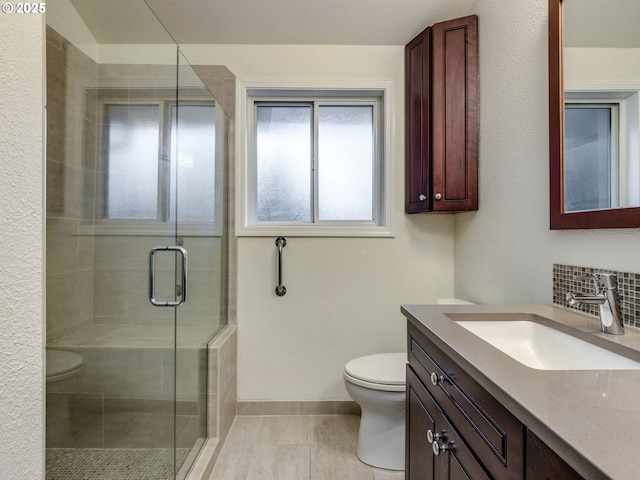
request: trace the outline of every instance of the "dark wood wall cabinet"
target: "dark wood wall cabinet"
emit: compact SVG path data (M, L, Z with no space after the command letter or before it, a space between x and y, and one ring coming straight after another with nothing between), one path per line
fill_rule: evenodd
M406 128L405 149L406 154L405 177L405 209L407 213L434 212L449 212L477 210L478 206L478 23L477 16L473 15L436 24L424 30L405 47L405 100Z
M405 480L457 479L562 480L578 480L582 478L464 370L423 334L416 326L408 322L408 342L409 362L407 366L406 429L406 453Z

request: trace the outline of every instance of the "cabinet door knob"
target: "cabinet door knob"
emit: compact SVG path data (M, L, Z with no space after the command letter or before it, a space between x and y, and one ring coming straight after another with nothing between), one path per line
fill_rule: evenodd
M420 201L423 201L427 199L427 198L424 194L420 194L418 198L419 198Z
M433 443L440 439L444 438L444 431L441 433L434 433L430 428L427 432L427 439L429 443Z
M442 196L440 193L436 193L434 198L438 201L441 200Z
M432 448L434 455L438 456L441 452L449 450L453 449L452 444L454 442L450 442L447 444L439 445L437 441L432 442Z
M445 380L444 376L438 376L437 373L433 372L430 376L430 379L433 386L437 386Z

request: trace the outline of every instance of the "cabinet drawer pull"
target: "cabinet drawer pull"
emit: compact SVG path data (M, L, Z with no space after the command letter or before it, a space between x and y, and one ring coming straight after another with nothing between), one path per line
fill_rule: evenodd
M427 198L424 194L420 194L418 198L419 198L420 201L423 201L427 199Z
M439 201L440 199L441 201L442 195L440 193L436 193L435 196L435 200Z
M436 440L442 439L444 436L444 431L441 433L434 433L430 428L427 432L427 438L429 443L433 443L438 441Z

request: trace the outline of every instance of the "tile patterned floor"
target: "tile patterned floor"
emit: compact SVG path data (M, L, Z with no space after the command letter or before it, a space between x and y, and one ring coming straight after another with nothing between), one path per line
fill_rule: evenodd
M169 449L79 449L62 448L58 449L46 449L46 480L170 480L174 478L173 460L173 450ZM180 467L189 453L189 449L176 449L176 462Z
M373 468L359 461L355 455L359 422L359 417L348 415L328 415L308 416L238 416L236 419L211 476L208 480L402 480L405 473Z

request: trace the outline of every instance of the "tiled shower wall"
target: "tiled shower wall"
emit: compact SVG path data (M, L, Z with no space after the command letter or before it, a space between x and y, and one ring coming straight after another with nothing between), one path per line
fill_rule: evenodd
M175 91L176 71L173 65L99 65L51 28L47 26L47 131L47 341L51 342L92 325L106 325L173 324L173 315L170 311L153 307L148 300L148 251L153 245L170 244L172 240L154 236L91 235L91 229L97 209L96 186L99 118L97 89L124 92L169 88ZM230 323L235 323L235 271L220 263L222 258L231 258L230 263L235 263L235 245L224 237L185 236L183 240L190 253L191 300L181 311L182 323L199 325L230 318ZM181 65L179 75L181 85L200 85L202 80L227 115L229 147L234 145L233 119L235 115L235 76L224 66L197 66L197 74L186 65ZM232 204L229 210L229 238L234 239ZM233 166L231 149L226 162L229 169ZM233 172L229 172L229 188L233 188ZM229 295L228 304L222 300Z
M553 303L562 306L566 306L566 292L593 292L593 285L591 281L582 279L584 276L596 273L614 273L617 277L620 302L624 323L631 326L640 327L640 274L610 270L594 267L587 267L553 264ZM578 307L572 307L591 315L598 316L598 305L582 305Z
M93 254L95 246L93 237L79 235L80 227L84 220L84 187L87 175L92 175L95 170L94 164L84 165L87 161L92 162L95 156L86 150L89 143L96 143L89 138L95 133L97 120L95 109L87 109L85 105L85 89L96 88L98 81L98 65L92 60L51 28L47 26L47 159L46 181L47 241L46 282L47 342L91 325L93 321L94 295L94 277Z

